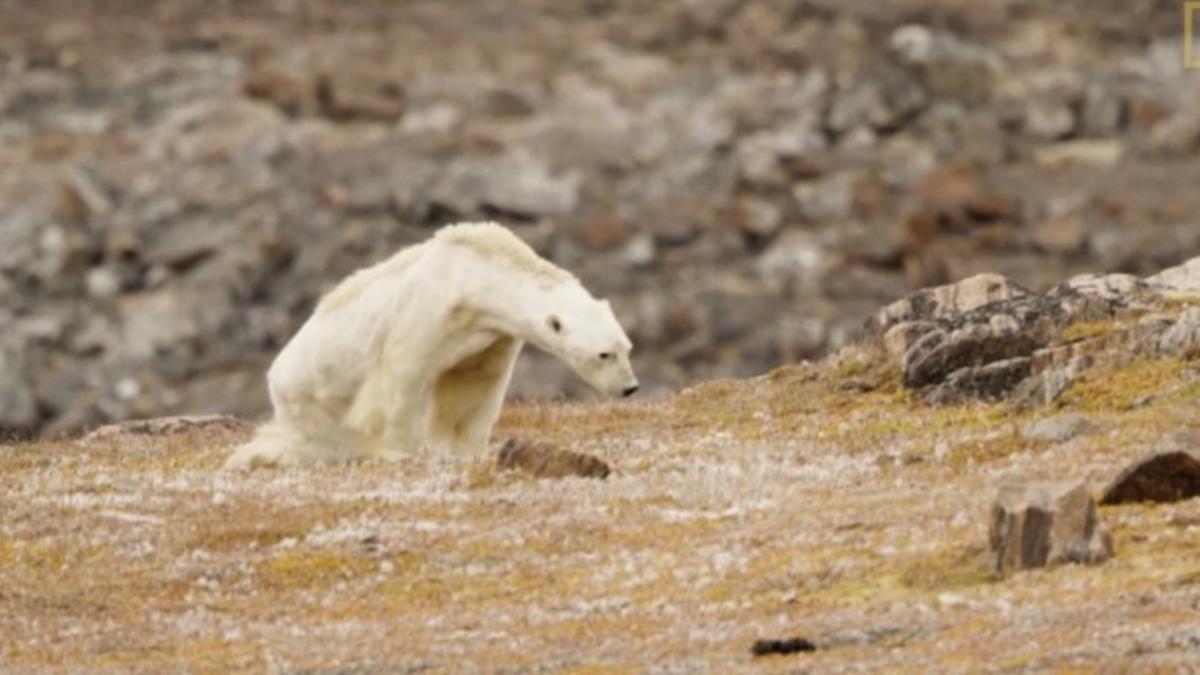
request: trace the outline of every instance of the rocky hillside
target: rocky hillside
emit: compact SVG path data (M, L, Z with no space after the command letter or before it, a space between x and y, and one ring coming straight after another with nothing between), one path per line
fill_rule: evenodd
M853 340L876 307L917 288L995 271L1036 292L1083 270L1147 274L1200 252L1200 117L1196 78L1181 69L1179 8L1167 2L738 0L651 4L629 0L398 2L126 0L0 2L0 433L57 432L122 418L182 411L262 412L264 365L335 279L454 220L498 217L613 302L636 342L643 381L662 392L710 377L753 374L833 350ZM520 396L575 394L580 385L555 363L526 358L514 390Z
M1108 668L1118 671L1175 671L1194 665L1198 647L1200 488L1200 259L1146 279L1124 276L1078 278L1038 295L994 275L917 293L879 311L871 323L876 337L818 363L786 366L754 379L712 381L656 402L521 404L508 407L496 435L498 457L455 460L415 456L409 461L217 473L228 451L250 433L247 423L225 417L161 420L101 429L78 441L0 445L0 669L10 673L48 670L351 670L369 672L567 672L630 671L1003 672Z

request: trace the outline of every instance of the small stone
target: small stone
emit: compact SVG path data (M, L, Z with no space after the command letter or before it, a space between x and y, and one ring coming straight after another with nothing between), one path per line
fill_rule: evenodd
M1157 452L1126 467L1105 490L1100 502L1105 505L1147 501L1156 502L1173 502L1200 496L1200 458L1194 450L1198 445L1191 450L1166 450Z
M1043 168L1056 168L1073 165L1103 168L1111 167L1120 161L1124 154L1124 147L1121 141L1116 139L1080 139L1053 144L1034 150L1034 161Z
M89 296L98 300L111 299L119 294L121 287L121 279L119 274L110 267L97 267L88 271L86 278L86 286Z
M316 96L323 114L333 120L341 122L358 121L394 122L402 118L406 109L406 92L402 83L384 73L350 69L340 69L336 75L327 73L317 77Z
M645 232L641 232L630 239L620 253L621 260L627 265L639 268L649 266L657 259L657 249L653 235Z
M610 217L593 220L582 227L578 232L578 237L585 245L594 250L601 251L607 251L615 249L626 243L633 236L633 229L628 222L620 218Z
M603 479L608 477L610 470L607 464L592 455L559 450L550 444L514 439L507 440L497 454L497 467L502 470L519 469L539 478L562 478L572 476Z
M799 183L793 187L792 193L801 213L811 221L820 223L843 220L850 215L853 205L855 187L857 180L853 174L845 173L843 174L833 174L814 181Z
M1107 87L1099 83L1093 83L1086 86L1083 96L1081 115L1081 123L1083 133L1096 136L1110 136L1120 131L1126 119L1126 106L1124 101L1110 92Z
M1061 255L1068 255L1081 251L1086 242L1087 231L1083 218L1076 214L1069 214L1047 219L1033 225L1031 234L1034 242L1039 248L1049 253Z
M782 222L782 215L779 207L769 200L753 197L744 197L737 202L735 213L735 221L738 228L745 234L758 239L766 240L775 235L778 231Z
M1021 435L1027 440L1054 443L1062 443L1081 435L1092 433L1098 430L1098 426L1085 416L1075 413L1066 413L1034 421L1025 426Z
M226 415L191 415L137 420L133 420L102 426L84 436L79 442L85 444L110 441L123 436L165 436L202 430L207 431L232 432L242 433L250 430L252 425L244 420Z
M1025 124L1026 131L1035 136L1043 139L1052 140L1063 138L1071 133L1075 125L1075 116L1070 107L1063 103L1055 101L1034 100L1026 111Z
M993 506L989 537L994 571L1003 576L1013 571L1069 563L1097 564L1113 556L1112 536L1099 520L1096 507L1084 481L1060 484L1033 484L1020 479L1008 479L1000 487Z
M751 649L752 654L757 657L775 655L787 655L791 654L816 651L817 647L814 643L807 639L798 637L785 639L762 639L755 641Z
M252 71L242 83L242 93L248 97L269 101L286 114L294 116L302 114L312 101L313 87L305 78L281 68L272 66L265 66Z

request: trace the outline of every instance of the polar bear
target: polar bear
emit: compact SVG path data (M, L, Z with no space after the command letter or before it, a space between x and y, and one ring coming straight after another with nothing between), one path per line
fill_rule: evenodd
M606 301L595 299L573 275L545 260L503 226L491 222L457 224L440 229L430 240L404 249L383 262L354 273L329 292L271 365L267 377L274 417L228 459L226 468L372 457L398 458L413 452L464 455L484 454L520 352L526 341L563 360L592 387L608 395L632 395L639 387L629 359L632 345Z

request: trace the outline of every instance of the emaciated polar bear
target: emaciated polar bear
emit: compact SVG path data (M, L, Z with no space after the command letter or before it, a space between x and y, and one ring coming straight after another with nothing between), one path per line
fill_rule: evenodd
M403 249L388 260L350 275L329 293L272 364L267 376L274 417L228 459L226 468L370 457L396 458L415 451L464 455L485 453L491 429L497 420L519 351L526 341L562 359L591 386L607 394L632 395L639 386L628 357L632 345L606 301L595 300L573 275L543 259L507 229L495 223L466 223L443 228L428 241Z

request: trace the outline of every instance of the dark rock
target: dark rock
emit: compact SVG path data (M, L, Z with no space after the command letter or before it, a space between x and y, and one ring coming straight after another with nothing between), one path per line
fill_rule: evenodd
M813 652L817 650L817 646L808 639L797 637L785 639L764 639L756 640L751 648L751 653L757 657L775 655L785 655L808 652Z
M972 325L951 332L935 331L924 336L911 347L905 357L904 384L912 389L941 382L951 374L966 368L973 368L1030 355L1039 344L1031 335L989 325ZM1027 358L1022 365L1009 364L1003 369L978 373L978 376L965 374L960 375L964 381L977 381L982 385L988 383L995 385L1006 382L1020 370L1025 370L1020 379L1011 383L1013 387L1028 374L1029 362Z
M574 452L560 450L547 443L533 442L509 438L497 453L497 467L502 470L519 469L539 478L562 478L572 476L603 479L608 477L610 470L607 464L593 456Z
M308 78L280 67L264 66L250 72L242 82L242 93L249 97L269 101L285 113L292 116L297 116L307 112L313 112L315 101L313 83Z
M1192 447L1193 451L1175 450L1157 452L1125 468L1104 491L1101 501L1104 505L1147 501L1158 502L1173 502L1200 496L1200 457L1194 452L1194 447L1200 447L1200 443Z
M1020 479L1008 479L1000 487L993 506L989 537L994 571L1002 576L1014 571L1066 563L1080 563L1093 564L1105 561L1113 555L1112 537L1098 518L1096 505L1083 481L1069 484L1032 484Z
M1030 359L1026 357L1017 357L988 363L985 365L965 367L955 371L923 397L926 403L932 405L950 405L974 400L993 401L1001 399L1028 377L1030 370Z

